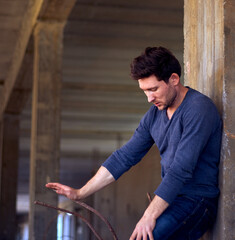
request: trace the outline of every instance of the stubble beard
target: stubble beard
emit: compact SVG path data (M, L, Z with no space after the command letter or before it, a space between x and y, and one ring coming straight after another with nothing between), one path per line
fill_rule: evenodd
M166 110L170 107L172 107L175 102L177 95L176 91L174 91L174 95L165 103L167 104L164 104L162 109L158 109L161 110Z

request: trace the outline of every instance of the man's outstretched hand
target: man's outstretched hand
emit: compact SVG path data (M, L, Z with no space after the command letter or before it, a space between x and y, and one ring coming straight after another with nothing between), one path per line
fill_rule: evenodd
M44 186L53 190L58 194L63 195L70 199L74 201L82 200L106 186L112 182L116 180L114 178L112 175L105 167L101 166L97 172L83 187L79 189L75 189L65 185L58 183L48 183Z
M48 183L45 185L48 189L49 188L53 190L58 194L63 195L68 198L75 201L81 199L79 195L79 189L75 189L65 185L58 183Z

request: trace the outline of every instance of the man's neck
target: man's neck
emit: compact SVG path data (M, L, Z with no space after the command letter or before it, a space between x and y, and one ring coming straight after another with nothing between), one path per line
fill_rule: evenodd
M174 113L181 104L183 101L185 97L187 92L188 92L188 88L183 86L183 85L180 84L178 88L177 95L173 103L170 107L167 108L167 115L170 120L171 118L172 117Z

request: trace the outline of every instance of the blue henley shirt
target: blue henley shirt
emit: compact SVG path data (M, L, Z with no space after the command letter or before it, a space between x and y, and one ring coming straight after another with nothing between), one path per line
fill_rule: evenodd
M139 125L131 139L123 146L112 154L103 164L113 176L116 180L125 172L140 161L155 142L159 150L161 158L161 169L162 180L155 193L170 204L178 194L196 195L208 197L215 197L219 195L218 182L218 168L220 156L221 136L221 132L222 126L221 119L215 106L211 100L206 96L193 89L189 88L184 100L174 113L171 119L168 119L166 110L160 111L154 104L142 118Z

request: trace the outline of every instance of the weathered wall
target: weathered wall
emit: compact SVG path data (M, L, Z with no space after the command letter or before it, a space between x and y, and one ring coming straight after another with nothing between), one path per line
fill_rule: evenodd
M139 164L138 164L126 173L119 179L110 186L95 194L95 202L94 207L100 211L105 216L106 216L113 226L120 240L121 239L129 239L132 232L139 219L142 217L144 211L148 205L147 191L153 196L153 193L161 181L160 158L158 150L155 145L148 153ZM100 221L96 221L96 227L104 239L111 239L109 232Z
M185 0L184 26L185 48L184 58L185 64L185 83L199 90L212 98L220 111L224 126L220 168L220 189L221 191L217 221L212 234L208 234L204 239L226 240L235 239L235 223L234 219L235 203L234 199L235 187L234 183L235 173L235 133L235 84L234 80L235 68L234 70L235 54L235 0L230 0L226 1L222 0L198 1L199 0Z
M223 88L223 95L222 99L223 107L223 117L224 127L222 151L221 162L220 177L221 195L220 208L217 227L215 230L214 239L218 240L222 239L229 240L235 239L235 214L234 216L235 208L235 184L234 186L235 178L235 80L234 82L235 70L234 66L235 60L235 0L224 1L224 65Z
M211 0L207 1L195 0L185 0L184 11L184 48L185 84L211 97L215 101L221 112L222 108L223 74L223 25L223 0Z

